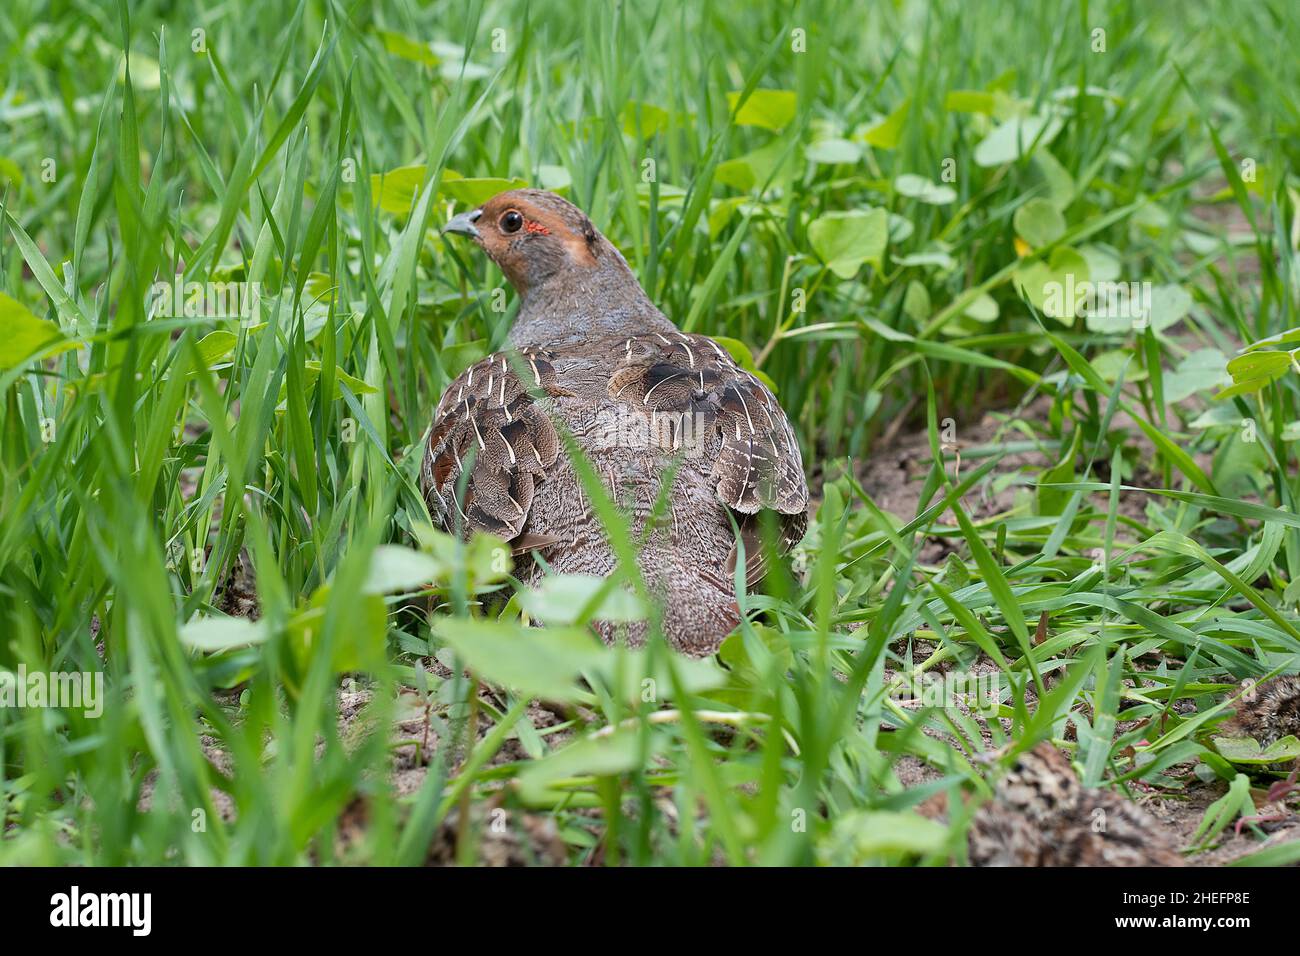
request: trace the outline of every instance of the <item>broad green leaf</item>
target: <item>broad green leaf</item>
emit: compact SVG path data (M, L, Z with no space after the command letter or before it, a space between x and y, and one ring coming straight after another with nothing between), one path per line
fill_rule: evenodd
M1097 283L1115 281L1119 279L1121 268L1120 260L1117 253L1108 247L1090 243L1077 248L1089 264L1089 276L1090 280Z
M1115 383L1122 373L1126 382L1131 383L1149 380L1149 373L1145 369L1133 367L1133 352L1127 348L1109 350L1096 354L1089 363L1106 383Z
M1214 401L1222 401L1242 395L1252 394L1261 390L1277 380L1280 376L1274 375L1255 378L1243 379L1235 383L1214 396Z
M1252 422L1242 428L1228 432L1215 448L1211 473L1217 486L1222 494L1245 496L1251 494L1258 488L1270 484L1273 472L1272 458L1256 433L1256 426Z
M1263 350L1245 353L1230 360L1227 364L1227 370L1235 381L1261 377L1276 378L1290 369L1293 359L1293 353L1285 351L1276 351Z
M1034 249L1047 246L1063 235L1067 227L1064 217L1055 205L1047 199L1035 198L1027 201L1017 209L1013 217L1013 226L1018 236Z
M24 184L24 177L20 167L10 159L6 157L0 156L0 183L8 182L14 185L20 187Z
M543 806L565 800L573 784L561 787L562 782L589 776L611 776L629 772L640 766L643 757L639 730L634 727L619 727L612 733L588 736L568 745L538 761L530 762L515 779L521 798L530 805ZM653 734L650 739L650 753L644 756L651 759L662 747L662 737Z
M1077 188L1074 178L1049 149L1041 148L1034 152L1029 167L1031 179L1036 178L1046 187L1048 200L1057 208L1063 211L1073 200Z
M855 137L874 147L890 150L897 148L910 109L911 101L910 98L903 100L895 110Z
M962 314L967 317L981 323L988 323L996 320L1000 313L998 303L992 297L985 293L981 293L967 305Z
M1182 320L1190 311L1193 300L1189 293L1179 285L1171 284L1163 284L1152 288L1150 295L1150 310L1148 322L1152 329L1158 332L1165 330Z
M336 367L335 372L335 384L334 399L339 400L343 397L338 384L343 383L356 395L365 394L378 394L379 389L348 373ZM321 366L319 360L308 360L304 365L305 381L309 386L319 377Z
M642 139L649 139L670 127L670 114L664 109L644 102L628 101L624 106L621 116L622 127L625 134Z
M379 594L414 591L429 585L444 572L443 565L428 554L398 545L385 544L377 546L372 553L371 560L363 590L369 594Z
M554 192L563 194L572 186L572 178L567 168L557 165L543 164L538 167L538 185L542 188Z
M1075 249L1059 245L1052 253L1049 262L1034 262L1017 270L1014 279L1037 309L1045 315L1065 325L1072 324L1085 300L1084 296L1089 286L1088 263Z
M912 220L900 214L889 212L888 217L888 238L890 243L899 244L903 243L912 236L915 231L915 225Z
M262 643L270 638L270 632L264 620L255 621L241 617L212 616L192 620L181 626L179 633L180 642L190 649L203 652L215 652Z
M1079 302L1078 311L1086 316L1086 324L1089 331L1104 334L1126 334L1144 329L1149 322L1155 300L1148 283L1140 282L1094 281L1089 276L1089 282L1079 287Z
M843 815L835 822L828 840L819 850L820 861L828 865L857 866L878 862L882 856L902 854L929 855L942 851L948 843L948 832L946 827L913 811L854 811Z
M441 62L441 58L435 54L428 43L415 40L403 34L394 31L378 30L378 34L382 40L386 51L407 60L429 66L436 66Z
M726 684L730 675L711 658L693 659L674 656L667 661L663 654L654 655L646 648L629 648L620 646L611 649L589 673L602 678L610 694L634 707L644 702L648 696L659 704L676 695L669 667L675 671L683 694L692 695L714 690Z
M932 312L931 298L928 290L924 284L916 280L911 280L905 290L903 305L903 311L919 325L929 318ZM896 331L887 327L881 327L888 330L884 333L887 338Z
M1013 162L1022 157L1036 143L1040 146L1046 146L1058 135L1063 125L1062 121L1054 116L1031 115L1009 119L998 126L976 146L973 157L976 164L982 167L993 167Z
M468 543L427 523L414 526L415 536L422 550L432 555L443 569L464 570L467 587L471 593L503 581L513 568L513 560L510 547L499 538L479 532L474 532Z
M424 181L427 167L423 164L399 167L380 174L372 174L370 178L370 192L373 204L387 212L397 215L407 215L412 209L418 189ZM444 181L449 173L444 171Z
M735 114L734 121L737 126L757 126L776 131L782 130L794 117L796 110L796 92L788 90L755 89L737 112L736 106L741 94L737 92L727 93L728 106Z
M1241 414L1233 404L1225 404L1210 407L1200 415L1189 423L1188 427L1194 429L1201 430L1214 427L1229 426L1237 427L1241 425L1243 419Z
M1233 381L1233 385L1214 396L1217 402L1234 396L1256 392L1285 375L1296 365L1296 353L1276 350L1257 350L1247 352L1232 359L1227 364L1227 370Z
M451 198L464 205L471 207L481 206L498 193L527 187L528 183L520 179L508 179L487 177L481 178L460 178L448 179L445 174L441 186L440 195Z
M608 652L589 631L579 628L533 628L518 624L465 618L439 619L433 628L437 637L453 648L461 662L486 681L529 695L561 702L573 702L585 696L578 684L581 673L598 666Z
M200 358L206 367L210 368L228 355L234 348L238 340L235 334L226 330L216 330L206 335L198 342L196 347Z
M56 352L78 347L76 342L66 339L55 324L37 317L26 306L4 293L0 293L0 368L11 368L16 367L39 351L57 345Z
M876 209L826 213L808 226L808 237L814 251L833 273L842 279L852 279L863 263L869 263L879 271L888 239L888 217L884 209Z
M992 93L976 90L951 90L946 94L944 105L948 111L957 112L991 114L995 107L995 98Z
M771 673L785 673L793 663L793 651L786 636L774 629L755 624L752 637L739 630L726 638L719 649L718 657L727 667L729 685L726 689L707 695L712 699L723 699L736 706L743 706L755 689L762 690Z
M900 195L916 199L921 202L936 205L949 204L957 200L957 192L950 186L936 184L921 176L913 174L903 174L894 179L894 188Z
M1165 374L1164 393L1166 402L1172 404L1183 400L1198 392L1225 386L1231 382L1231 377L1227 371L1227 359L1219 349L1207 348L1196 350L1184 358L1173 372Z
M644 620L647 612L637 597L623 586L610 584L608 579L592 575L578 574L547 575L536 588L526 589L518 593L519 604L532 616L548 625L567 625L592 621L628 622Z
M787 147L778 137L754 151L718 164L715 171L715 179L721 184L731 186L741 191L748 192L768 182L778 171L779 166L787 156Z
M928 250L900 256L891 256L892 260L900 266L912 266L933 267L945 272L950 272L956 269L958 264L951 254L942 250Z
M337 366L334 371L334 400L343 399L342 385L346 385L354 395L377 394L379 389L348 373ZM319 360L309 358L304 364L302 371L302 388L306 391L312 389L320 378L321 364ZM282 381L277 403L284 402L287 397L287 379Z
M440 58L439 75L448 82L458 82L462 80L479 80L491 77L494 71L488 67L466 60L466 51L462 45L444 40L430 40L429 46L435 56Z
M418 191L426 176L427 168L423 163L395 168L381 174L371 174L371 191L372 203L387 212L397 215L406 215L411 211ZM479 206L500 192L527 187L525 180L488 177L480 178L466 178L451 170L443 170L439 193L442 198L451 199L470 207Z
M806 149L805 158L810 162L826 165L849 164L854 164L860 161L862 154L861 147L857 144L850 141L838 138L824 138L814 142Z
M1287 762L1300 758L1300 739L1293 735L1287 735L1274 742L1267 747L1262 747L1258 741L1250 737L1214 737L1213 742L1216 750L1222 757L1235 764L1260 765Z

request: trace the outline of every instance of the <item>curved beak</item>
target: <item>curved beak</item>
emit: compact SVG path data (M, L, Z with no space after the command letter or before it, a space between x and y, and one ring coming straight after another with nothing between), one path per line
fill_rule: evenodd
M482 213L480 209L470 211L460 214L448 221L442 230L442 234L453 233L478 238L480 234L475 225Z

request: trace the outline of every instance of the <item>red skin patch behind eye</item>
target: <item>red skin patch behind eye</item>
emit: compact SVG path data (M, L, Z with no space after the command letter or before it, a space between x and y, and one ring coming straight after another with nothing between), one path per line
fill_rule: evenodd
M526 232L535 233L543 235L550 235L550 230L543 225L533 221L526 221L525 228Z

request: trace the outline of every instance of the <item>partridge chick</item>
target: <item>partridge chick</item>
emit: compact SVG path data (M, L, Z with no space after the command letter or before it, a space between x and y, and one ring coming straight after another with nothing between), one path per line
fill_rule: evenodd
M993 800L979 809L968 832L969 859L974 866L1182 866L1182 857L1154 818L1116 793L1083 788L1066 757L1046 741L1020 756L1015 766L998 782Z
M560 434L567 429L629 519L640 549L639 570L662 606L663 632L672 645L689 655L711 654L739 621L732 580L738 554L733 517L745 542L747 584L753 585L764 573L757 515L765 509L775 512L782 551L797 543L806 529L808 493L798 444L789 420L770 391L711 338L681 332L648 298L620 253L574 204L547 192L525 189L498 194L480 208L454 217L443 231L468 236L499 266L521 298L507 348L470 367L450 385L437 406L422 468L421 485L434 520L454 533L488 532L512 542L517 554L540 553L554 572L608 576L617 560L564 447ZM543 573L538 563L525 559L517 572L525 584L535 584ZM645 624L633 624L626 637L633 645L645 640ZM663 493L667 504L647 536L647 526ZM681 464L670 489L662 483L676 460ZM597 622L604 639L615 640L615 627Z
M1253 687L1238 700L1235 716L1222 726L1221 733L1227 736L1246 736L1255 738L1265 749L1287 735L1300 735L1300 676L1284 675Z

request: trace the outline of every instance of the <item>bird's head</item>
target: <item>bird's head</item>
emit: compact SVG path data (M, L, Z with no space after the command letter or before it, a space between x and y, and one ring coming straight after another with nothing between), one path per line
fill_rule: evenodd
M506 277L521 295L539 288L556 276L580 276L602 266L602 259L614 255L622 265L621 257L599 233L585 214L570 202L552 193L533 189L518 189L497 194L480 207L453 217L441 231L470 236L501 269Z

